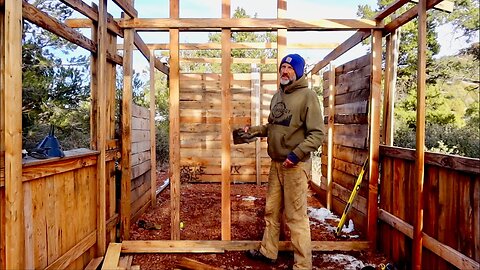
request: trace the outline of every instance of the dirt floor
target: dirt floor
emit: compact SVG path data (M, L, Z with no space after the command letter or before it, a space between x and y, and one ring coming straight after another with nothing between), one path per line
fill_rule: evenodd
M183 224L181 235L181 240L221 240L221 184L181 183L181 202L180 219ZM139 265L141 269L177 269L176 265L183 258L189 258L206 264L224 269L238 270L243 269L291 269L293 262L293 252L280 253L275 264L271 265L249 259L243 252L228 252L212 254L134 254L132 265ZM236 184L231 186L231 234L233 240L261 240L265 224L263 218L266 191L267 185L243 184ZM157 203L155 207L150 207L131 228L131 240L170 240L170 190L168 186L157 196ZM313 269L360 269L365 266L370 265L376 267L387 262L382 255L369 252L351 252L347 253L313 252ZM311 192L308 199L312 238L313 241L336 240L333 233L339 218L320 220L314 216L316 212L327 211ZM169 173L165 170L159 170L157 183L160 187L166 180ZM352 240L362 239L361 235L353 231L348 233ZM287 231L286 240L289 237Z

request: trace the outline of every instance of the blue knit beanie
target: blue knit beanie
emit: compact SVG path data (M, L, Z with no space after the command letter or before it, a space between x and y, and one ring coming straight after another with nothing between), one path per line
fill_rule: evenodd
M298 54L289 54L285 56L281 61L279 71L283 63L287 63L291 65L293 68L295 72L297 79L298 79L303 76L304 72L305 64L305 60Z

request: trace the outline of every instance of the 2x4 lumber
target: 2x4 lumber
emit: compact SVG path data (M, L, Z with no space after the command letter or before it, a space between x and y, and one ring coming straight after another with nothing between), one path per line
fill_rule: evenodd
M142 54L147 60L151 60L150 55L150 50L141 38L139 34L135 32L134 35L134 43L135 45ZM162 63L158 59L154 57L154 64L157 69L166 75L170 74L169 73L169 68Z
M106 184L107 180L106 171L106 127L107 123L106 110L106 94L108 90L107 66L106 55L108 44L107 37L107 0L99 0L99 16L96 34L98 47L98 51L96 57L96 64L97 82L96 84L98 89L96 106L97 116L95 120L96 128L96 148L99 152L97 167L97 175L98 179L97 186L97 222L97 249L98 255L104 255L106 248L106 191L107 193Z
M120 257L120 255L122 247L122 243L109 243L109 245L105 255L104 261L101 269L104 270L108 270L117 269Z
M97 50L95 43L78 32L46 14L24 0L22 3L22 9L23 17L27 20L67 40L91 52L96 52Z
M5 170L5 196L4 207L5 223L0 225L5 236L5 241L4 245L5 249L5 263L4 267L7 269L23 269L25 260L25 245L24 237L25 233L24 220L23 188L22 181L22 109L22 79L20 75L22 72L21 68L22 52L22 7L20 2L15 0L4 0L4 6L3 27L0 35L2 47L1 48L0 58L2 70L1 76L2 98L1 110L2 124L0 138L2 141Z
M332 31L342 31L364 29L381 29L382 25L377 25L374 21L366 19L331 19L309 20L301 20L281 18L275 19L245 18L203 18L199 19L195 18L187 19L172 18L166 19L139 18L128 20L119 20L119 25L124 28L134 28L139 31L146 31L165 30L173 28L183 30L193 31L198 30L219 30L223 28L227 28L233 31L243 30L246 31L270 31L280 29L287 29L291 31L327 30Z
M122 156L121 162L122 166L121 193L121 208L120 212L121 216L121 220L120 227L122 239L129 239L131 211L131 201L132 159L131 153L132 143L132 123L133 71L133 56L134 36L135 34L133 29L126 29L124 32L124 44L125 48L124 52L123 75L122 106L121 124L122 140L122 146L121 150Z
M231 49L230 47L231 33L230 29L222 29L221 37L222 45L222 66L221 87L222 91L221 102L222 109L221 126L221 151L221 194L221 214L222 218L221 227L221 235L222 240L231 240L231 205L230 196L231 186L230 188L231 180L231 124L232 102L231 104L232 95L230 87L231 67ZM230 0L222 0L222 18L230 18Z
M73 247L52 263L45 268L45 270L62 269L66 268L78 258L87 251L95 244L96 240L96 231L93 231Z
M49 16L49 15L39 10L34 6L23 0L22 5L22 9L23 17L27 20L73 43L93 53L97 53L97 47L96 42L92 41L70 27ZM107 59L112 62L121 65L122 61L122 57L115 53L107 52Z
M231 49L277 49L277 43L275 42L235 42L231 42ZM333 49L337 47L340 43L318 43L307 42L303 43L288 43L286 47L293 49ZM222 47L221 43L180 43L180 50L220 50ZM147 47L151 50L169 50L169 44L163 43L146 43ZM123 50L123 44L117 44L117 50Z
M386 7L381 11L373 18L376 20L382 20L390 15L396 11L401 7L407 3L411 1L409 0L397 0Z
M61 0L62 2L71 7L80 13L86 16L89 19L68 19L64 21L66 25L72 28L90 28L93 26L93 22L98 22L98 6L93 2L91 7L80 0ZM114 19L110 14L108 14L107 21L107 29L121 37L123 37L123 30Z
M156 100L155 77L155 64L154 66L155 55L153 49L150 52L150 59L149 63L150 71L150 120L149 118L150 124L150 159L151 165L150 180L151 206L154 207L156 203L156 186L157 172L156 167L157 169L156 156L156 129L155 122L156 106L155 102Z
M410 21L417 16L418 12L418 5L416 5L405 12L389 23L385 25L383 32L384 36L385 35L392 32ZM427 2L426 7L428 11L430 9L442 1L443 0L427 0Z
M480 164L476 158L471 158L452 155L447 155L439 153L425 152L425 164L432 165L444 168L475 174L480 174ZM398 147L388 146L381 145L380 148L382 156L398 158L415 161L415 150L402 148Z
M335 84L336 78L335 65L330 64L330 70L328 76L328 88L329 92L328 101L328 115L327 117L328 121L327 144L327 209L332 209L332 199L333 167L333 141L334 127L335 103L336 89Z
M204 250L213 249L222 249L226 251L243 251L258 248L260 244L260 241L231 241L209 240L181 240L177 241L171 240L157 240L143 241L138 240L134 241L123 241L121 253L178 253L185 252L200 253ZM312 241L312 251L357 251L368 250L372 244L367 241ZM279 251L292 251L293 247L290 241L279 241Z
M386 57L385 70L384 103L384 114L383 118L384 122L383 127L384 131L383 136L385 145L393 146L394 136L394 113L395 92L396 88L397 68L399 53L400 29L397 29L387 36L386 41Z
M182 269L201 270L222 270L223 268L216 267L188 258L183 257L176 265L176 267L181 267Z
M330 62L336 59L371 35L370 34L370 31L364 31L360 30L346 40L335 49L326 56L314 66L310 72L313 74L316 74ZM401 15L397 18L391 22L384 26L383 35L390 33L408 22L417 16L417 9L414 7L409 10ZM442 1L440 0L428 0L427 5L427 9L431 8Z
M358 31L346 40L326 56L314 66L310 72L313 74L317 73L329 63L339 57L352 48L361 42L365 39L370 36L370 31Z
M126 0L113 0L113 2L117 4L123 11L131 17L135 18L138 17L138 13L137 11L131 3L130 1Z
M379 30L372 30L371 57L371 80L369 106L370 104L369 135L369 148L368 177L369 181L368 186L367 224L367 238L375 247L377 234L378 198L379 162L380 128L381 95L382 65L382 32Z
M425 123L426 103L425 99L426 95L426 52L427 48L426 44L427 26L426 28L427 14L426 15L427 7L426 0L421 0L417 6L418 10L418 43L417 47L418 51L417 56L418 61L417 68L417 103L416 126L416 154L414 180L415 185L414 204L414 223L413 244L412 253L413 257L412 264L412 269L421 269L422 265L422 255L423 239L422 235L423 227L423 191L425 164L424 165L425 153Z
M103 257L96 257L98 258L93 258L89 263L84 269L85 270L94 270L98 269L98 268L102 262L103 261Z
M180 88L180 83L179 79L180 75L179 66L179 29L170 29L170 58L169 81L170 90L169 101L169 116L170 120L169 127L169 165L171 169L169 171L170 187L171 207L171 240L180 240L180 139L180 106L179 108L180 98L179 94ZM179 18L179 0L170 0L170 18Z
M440 242L432 237L427 235L426 233L422 233L424 240L423 246L431 251L446 261L450 263L459 269L479 269L480 265L477 261L446 245ZM383 209L379 209L379 214L378 218L411 239L413 238L413 226L409 224L403 220Z
M437 10L442 11L449 13L451 13L453 10L454 6L454 2L452 1L450 1L444 0L434 6L433 8ZM410 2L417 3L420 1L418 0L410 0Z

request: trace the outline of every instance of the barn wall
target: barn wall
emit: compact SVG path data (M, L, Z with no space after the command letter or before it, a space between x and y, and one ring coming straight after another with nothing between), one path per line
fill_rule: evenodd
M143 212L150 202L151 181L150 177L151 171L151 167L150 130L150 114L149 109L136 105L132 105L132 129L131 172L131 176L132 180L131 185L131 218L135 221Z
M197 182L220 182L221 178L221 120L222 116L221 105L221 74L181 74L180 81L180 127L181 177L182 181ZM231 81L232 103L232 115L231 124L233 129L252 124L252 119L258 112L261 116L261 123L266 123L269 111L269 102L276 90L276 74L261 74L260 81L260 103L259 110L252 112L252 99L253 101L251 74L233 74ZM231 173L233 182L256 182L255 143L234 145L232 140L231 151ZM267 181L270 160L266 152L266 139L261 139L260 157L261 169L260 175L262 181Z
M335 95L333 137L332 192L332 211L341 215L349 198L361 169L363 163L368 156L368 111L370 92L371 67L370 62L370 53L335 68ZM368 180L368 175L366 172L360 189L349 213L349 218L354 220L355 227L361 231L365 231L366 227ZM325 115L324 122L328 125L329 89L329 82L330 71L323 73L323 102ZM322 167L321 188L327 191L327 158L328 148L326 135L322 148Z

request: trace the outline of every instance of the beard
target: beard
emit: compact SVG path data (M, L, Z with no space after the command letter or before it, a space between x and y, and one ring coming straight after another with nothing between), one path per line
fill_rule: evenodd
M291 78L288 76L282 76L280 79L280 84L284 86L288 85L292 83L296 80L296 77Z

